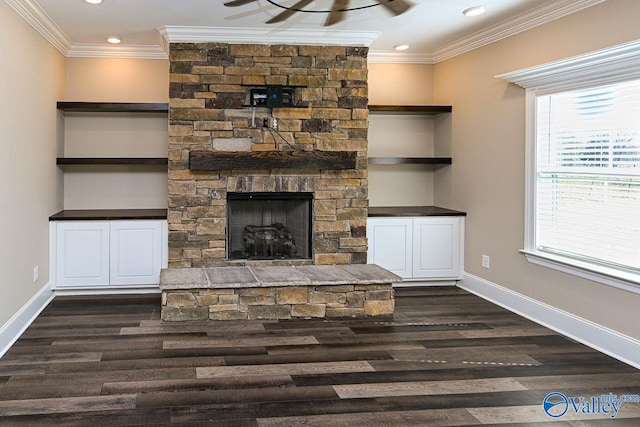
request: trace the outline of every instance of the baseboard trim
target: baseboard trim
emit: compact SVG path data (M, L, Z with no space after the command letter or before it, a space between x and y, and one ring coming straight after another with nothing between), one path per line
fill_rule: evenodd
M473 275L465 273L463 280L458 283L459 287L482 298L577 341L634 367L640 369L640 341L557 308L549 305Z
M4 324L0 330L0 359L18 339L35 319L54 298L50 283L47 283L10 319Z
M401 282L395 283L393 285L394 288L409 287L435 287L450 286L455 287L458 281L456 280L439 280L435 281L429 280L430 281L424 280L408 280L406 279Z
M124 295L147 294L160 294L161 292L158 285L149 285L151 286L128 287L113 287L106 288L100 287L84 288L76 287L64 288L58 287L53 290L54 296L82 296L105 295Z

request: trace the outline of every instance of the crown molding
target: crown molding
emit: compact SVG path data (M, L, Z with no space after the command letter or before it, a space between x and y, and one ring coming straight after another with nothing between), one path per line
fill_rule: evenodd
M341 31L322 29L284 29L262 28L198 27L182 26L164 26L157 29L168 43L178 43L182 42L191 43L219 42L223 43L240 44L285 44L308 45L347 46L363 46L367 47L381 34L376 31Z
M532 89L539 93L551 92L559 89L570 90L591 86L611 83L640 78L640 41L633 41L608 48L537 66L499 75L494 77L505 80L527 89Z
M471 51L555 20L603 2L606 0L553 0L531 10L491 26L436 49L433 53L434 63L440 62Z
M164 60L168 59L168 55L162 47L155 45L112 45L75 43L71 45L65 56L73 58L78 58L82 57L93 58L150 59L160 59Z
M157 28L163 38L160 46L120 46L73 43L51 18L32 0L5 0L15 11L58 50L64 55L70 57L167 59L168 43L181 42L219 42L230 43L275 44L331 45L344 46L369 46L381 33L362 31L342 31L323 29L304 29L241 28L168 26ZM606 0L552 0L530 11L499 23L445 45L429 53L420 54L402 53L390 51L369 51L369 63L434 64L484 46L605 1Z
M58 50L65 56L72 43L72 42L60 28L46 13L41 7L31 0L4 0L11 7L28 23Z
M368 56L368 63L387 63L410 64L436 64L432 54L416 54L392 51L380 51L370 50Z

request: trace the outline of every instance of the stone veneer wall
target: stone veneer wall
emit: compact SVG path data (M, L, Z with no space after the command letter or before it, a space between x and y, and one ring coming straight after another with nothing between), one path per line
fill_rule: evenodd
M353 264L366 263L367 240L365 235L368 203L367 158L368 103L366 48L280 45L251 45L211 43L175 43L170 45L169 209L169 268L225 266L226 192L314 192L312 250L314 264ZM189 151L252 151L293 150L291 146L262 128L262 117L277 117L279 133L297 150L352 151L357 153L356 169L346 171L324 170L245 170L200 172L188 170ZM256 128L252 127L253 108L244 108L251 86L279 85L302 86L295 89L295 104L309 106L305 108L257 108L255 114Z

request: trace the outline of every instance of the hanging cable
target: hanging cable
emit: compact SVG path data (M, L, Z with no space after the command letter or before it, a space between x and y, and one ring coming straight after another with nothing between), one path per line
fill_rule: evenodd
M277 148L277 142L274 133L279 136L281 140L294 150L301 151L284 138L284 137L278 130L268 126L266 126L270 133L274 141L274 147Z

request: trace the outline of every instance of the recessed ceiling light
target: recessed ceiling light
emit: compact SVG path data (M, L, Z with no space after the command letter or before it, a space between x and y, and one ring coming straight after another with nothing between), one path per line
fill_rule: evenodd
M87 3L96 5L99 4L100 4L104 1L102 0L83 0Z
M112 44L116 44L121 43L121 39L119 37L115 36L111 36L107 38L107 41Z
M410 46L407 44L402 44L394 46L394 49L399 51L403 51L409 49Z
M477 16L482 14L486 12L486 9L482 6L475 6L470 8L466 9L462 12L465 16Z

